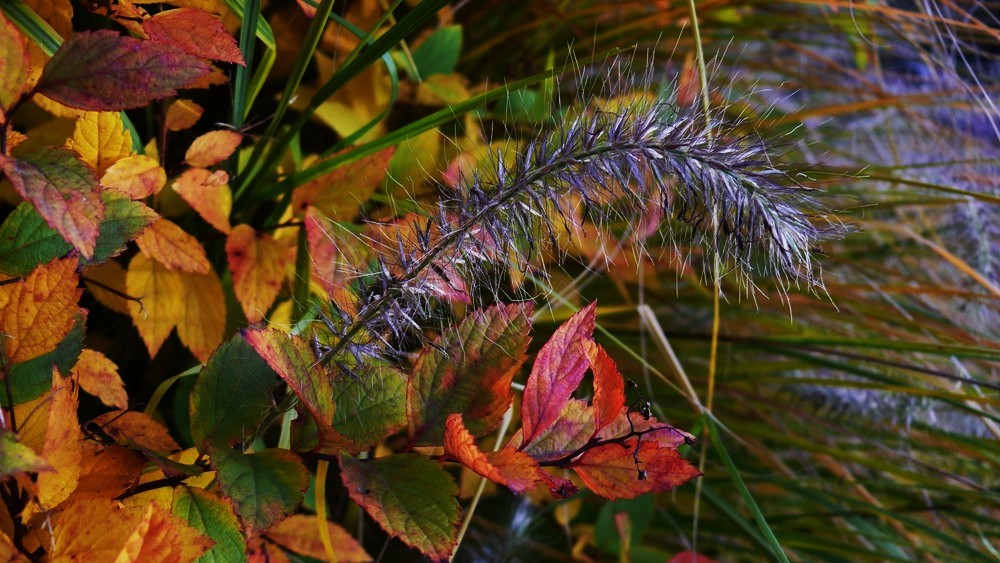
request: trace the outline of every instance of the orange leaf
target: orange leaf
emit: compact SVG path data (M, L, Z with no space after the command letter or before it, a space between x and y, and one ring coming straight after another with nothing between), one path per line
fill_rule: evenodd
M129 314L127 300L92 282L97 282L127 295L126 286L126 271L118 262L109 261L97 266L86 269L85 287L98 302L114 311L125 315Z
M83 290L78 289L77 261L75 257L62 260L57 259L37 268L25 280L0 286L0 334L4 334L2 342L11 364L19 363L39 356L53 350L73 328L75 317L79 309L77 303Z
M97 417L90 422L100 427L103 432L124 446L139 446L154 452L165 455L180 450L179 446L170 435L166 428L146 414L135 411L113 411Z
M220 280L213 269L206 274L179 273L183 287L180 297L184 305L182 317L178 324L177 331L181 341L200 362L207 362L212 353L223 341L226 324L226 314L225 297Z
M166 128L170 131L179 131L187 129L195 125L204 113L204 108L198 104L188 99L178 99L171 104L168 109L166 114L165 121Z
M507 448L494 452L483 453L478 447L472 434L465 428L461 414L450 414L445 424L444 443L445 453L451 456L480 475L490 480L507 486L514 492L520 494L531 490L542 479L539 475L540 468L535 460L526 453Z
M138 452L119 446L101 446L91 440L84 443L84 452L79 483L73 495L81 495L102 496L106 498L113 498L125 492L137 482L146 463L144 456Z
M267 233L256 231L248 225L237 225L227 239L226 250L229 266L232 273L235 293L249 322L253 323L261 320L279 293L286 269L292 262L288 247L277 241Z
M293 192L292 207L296 213L303 213L308 206L314 206L329 218L336 220L353 220L360 210L362 204L369 200L385 177L389 163L395 151L393 146L373 154L344 165L299 187Z
M118 373L117 367L114 363L101 353L90 349L84 349L73 371L81 388L88 393L100 399L105 405L125 410L128 406L128 399L124 385Z
M187 561L194 561L214 545L212 541L189 526L179 518L154 504L148 506L116 558L116 563L149 563Z
M184 288L179 272L170 271L163 264L140 253L133 258L128 268L125 281L126 291L129 295L139 298L141 302L129 301L127 305L134 323L148 350L151 357L155 356L171 331L183 317L184 305L181 301Z
M584 341L583 345L587 355L594 379L594 396L593 401L596 423L594 431L594 435L618 417L626 402L624 381L614 362L601 346L591 341Z
M280 547L273 543L265 540L261 537L248 543L246 556L249 563L288 563L291 561Z
M573 468L591 491L606 498L613 499L632 498L648 492L666 492L702 474L674 449L661 447L654 441L642 439L638 452L638 468L634 457L637 439L633 438L623 443L611 443L588 450L573 463Z
M52 509L70 496L77 486L81 472L81 465L83 454L83 435L77 418L78 398L78 391L71 378L63 378L57 370L53 370L53 383L51 395L48 422L41 454L55 471L40 473L37 480L38 490L38 502L44 509Z
M201 10L189 8L180 8L161 12L143 22L143 27L151 40L169 44L191 55L206 59L235 63L245 67L243 57L235 39L227 31L219 17Z
M265 535L277 544L295 553L321 560L325 560L327 556L319 536L319 521L315 515L307 515L297 514L289 517L267 531ZM373 560L354 537L340 526L331 522L325 522L338 561L365 562Z
M5 112L9 111L14 102L19 98L24 88L28 86L29 62L26 39L11 22L0 14L0 121L6 121Z
M316 208L309 206L306 210L305 225L309 250L309 257L312 263L311 274L313 279L341 309L352 315L356 309L356 303L350 290L349 285L357 271L355 264L361 265L369 262L369 248L355 238L348 240L346 231L336 223L329 220Z
M185 155L185 162L194 167L206 168L214 165L228 158L233 153L243 140L243 134L230 130L219 130L206 133L196 138L189 147Z
M229 179L228 174L223 170L212 172L203 168L192 168L183 172L175 181L172 187L204 220L221 232L229 234L231 230L229 218L232 207L232 193L228 183Z
M135 240L143 253L157 261L170 270L178 270L195 273L208 273L211 267L204 250L199 242L192 236L183 231L180 227L166 219L162 218L150 226ZM134 297L139 295L130 292Z
M76 120L73 137L67 142L67 146L78 153L83 161L91 165L96 171L98 176L103 175L110 165L132 154L132 140L131 135L125 128L120 112L98 112L88 111L83 116Z
M165 171L159 164L157 160L145 155L134 155L122 158L108 167L101 179L101 184L107 188L112 188L121 192L136 200L157 194L166 183L167 176Z

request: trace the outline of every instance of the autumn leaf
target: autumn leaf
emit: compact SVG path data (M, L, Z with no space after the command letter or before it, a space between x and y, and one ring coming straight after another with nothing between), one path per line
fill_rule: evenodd
M164 455L177 451L181 448L170 435L167 429L148 415L135 411L111 411L95 418L90 422L100 428L102 432L123 446L132 447L137 446Z
M276 240L269 234L255 230L248 225L237 225L229 235L226 245L227 258L233 277L234 290L248 320L252 323L260 321L273 303L280 290L286 271L293 261L287 246Z
M388 164L394 153L395 148L389 147L376 153L346 164L295 189L292 196L292 207L298 213L304 213L307 207L313 206L332 220L351 220L356 217L363 204L369 200L385 177Z
M105 211L105 216L99 227L99 233L93 254L90 260L85 261L84 265L89 266L101 264L118 255L124 250L127 243L135 239L150 225L159 219L159 215L141 202L134 201L127 196L112 190L104 190L101 195Z
M167 110L165 118L165 125L168 130L173 132L184 130L194 126L204 113L204 108L198 104L188 99L180 99L173 101Z
M73 248L58 232L48 226L30 202L21 202L7 217L0 226L0 273L15 276L25 276L40 265L65 255Z
M157 160L145 155L135 155L122 158L108 166L100 181L105 188L111 188L125 194L131 198L136 200L157 194L166 183L167 178L166 173Z
M197 274L185 272L177 272L183 288L180 294L173 297L183 302L182 315L177 327L177 332L181 341L199 361L206 362L223 340L226 326L226 310L225 297L221 283L214 270L210 270L205 274Z
M49 463L28 446L19 442L17 434L0 427L0 479L25 472L37 472L51 470Z
M53 367L65 376L69 375L83 348L86 320L86 310L78 309L74 317L72 330L51 351L26 361L13 364L7 375L14 404L23 403L40 397L51 389ZM7 402L6 385L0 385L0 396Z
M89 497L100 496L107 498L117 497L128 490L137 483L147 460L141 453L119 446L102 446L93 441L85 441L79 481L71 499L84 495Z
M336 381L333 390L335 404L333 426L337 432L361 447L372 447L395 432L406 426L406 398L407 378L401 371L386 365L360 366L353 377L342 377Z
M216 494L199 488L189 487L178 487L173 494L172 513L215 542L214 546L202 555L198 562L203 563L226 563L240 560L243 556L246 546L243 536L239 531L239 523L231 505Z
M399 539L432 559L445 560L449 558L457 541L457 531L460 515L460 508L455 497L458 490L450 475L437 463L419 454L397 454L375 459L358 460L342 455L340 459L342 481L350 497L360 506L390 535Z
M78 397L78 390L71 379L62 377L57 371L53 369L52 386L45 438L40 454L53 467L54 471L40 473L37 480L38 489L37 500L42 509L52 509L68 498L76 488L81 474L81 466L83 454L83 434L77 419Z
M128 399L124 384L119 376L117 366L102 353L88 349L84 349L73 371L81 388L88 393L100 399L105 405L124 410L128 408Z
M45 67L37 88L38 92L70 107L99 111L113 111L141 107L151 101L176 95L177 90L208 74L210 70L208 63L171 46L120 35L110 30L74 33L63 43Z
M232 208L232 194L229 184L229 175L223 170L212 172L202 168L191 168L183 172L172 185L173 190L179 194L204 220L218 230L226 234L230 233L231 229L229 218Z
M0 332L3 336L4 351L11 364L23 362L51 351L62 341L74 326L74 320L79 309L77 303L82 292L78 287L77 261L74 257L62 260L55 260L36 269L24 280L0 286Z
M199 58L235 63L245 67L242 54L236 41L227 31L219 17L201 10L189 8L180 8L161 12L143 22L143 27L151 40L174 46L188 54Z
M108 261L103 264L88 268L85 273L84 285L89 293L101 304L111 310L125 315L129 315L128 301L120 296L123 294L127 295L126 280L126 270L117 261Z
M343 227L327 218L318 210L309 206L306 211L305 224L311 264L310 270L312 278L333 302L346 312L353 313L356 307L349 285L352 264L367 264L370 250L367 246L359 243L357 239L349 240Z
M168 269L203 274L208 273L212 268L200 243L192 236L183 231L179 226L169 220L161 218L144 231L140 236L136 238L136 242L142 252L162 264Z
M594 435L618 417L626 402L624 381L614 362L601 346L591 341L582 341L594 379L594 393L593 404L596 423L594 430Z
M96 175L73 151L59 147L42 147L20 156L16 159L0 154L0 166L19 194L34 205L47 224L58 232L87 258L92 257L104 211L99 194L99 186Z
M319 560L325 560L327 556L319 536L318 520L315 515L296 514L284 520L266 532L265 536L277 544L292 552ZM372 559L354 537L340 526L331 522L325 522L333 546L337 561L364 562L372 561Z
M155 505L148 505L116 559L116 563L171 563L175 561L191 561L196 560L213 545L212 541L199 533L172 514Z
M294 512L302 500L309 481L309 474L297 456L288 450L278 449L267 449L248 454L215 443L208 448L222 493L231 500L243 524L245 537L253 538Z
M537 355L523 392L521 411L524 439L521 448L529 444L543 431L555 422L564 406L579 385L589 366L589 362L582 343L591 339L594 327L596 303L591 303L558 328L550 339L541 349Z
M0 121L6 121L5 114L11 109L13 104L19 99L23 90L28 84L29 61L26 40L16 27L0 13Z
M632 438L622 443L612 443L589 449L573 463L572 467L592 492L609 499L630 498L649 492L666 492L702 474L674 449L661 447L655 441L642 439L637 448L636 442L640 438ZM637 468L634 455L638 455L639 464ZM639 470L644 472L640 480Z
M511 439L509 446L525 451L538 461L549 461L565 457L576 451L588 442L594 434L595 419L594 410L586 401L571 398L564 406L555 422L543 431L539 433L531 443L523 446L523 429L518 431Z
M218 130L206 133L196 138L189 147L185 155L185 161L192 167L208 168L230 157L243 140L243 134L229 130Z
M141 300L140 302L129 301L127 305L133 321L149 352L150 357L154 357L175 326L184 317L184 304L181 300L185 285L177 273L169 270L166 266L142 253L135 255L130 263L126 275L126 293Z
M451 413L463 413L469 422L470 432L478 437L494 429L513 400L510 383L525 359L524 353L529 341L530 309L522 304L495 307L470 313L457 327L447 331L436 345L425 348L416 361L408 385L408 421L413 443L420 445L437 445L442 443L445 420Z
M258 430L258 426L275 407L280 398L274 392L279 380L275 373L243 338L238 335L217 349L199 374L190 396L191 414L191 435L195 445L200 446L207 439L231 445L241 442Z
M103 175L110 166L119 160L131 155L133 141L131 135L125 128L120 112L98 112L88 111L76 121L73 136L67 143L67 147L75 151L81 159L95 169L99 176Z
M482 476L492 481L506 486L516 493L524 493L530 491L541 479L538 474L540 469L536 461L525 452L507 448L494 452L483 453L475 443L475 439L465 427L461 414L452 414L447 418L444 436L444 445L445 453Z

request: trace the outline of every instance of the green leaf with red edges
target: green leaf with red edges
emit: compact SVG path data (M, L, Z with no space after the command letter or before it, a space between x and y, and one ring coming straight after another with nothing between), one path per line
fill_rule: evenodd
M195 8L180 8L161 12L143 22L143 28L153 41L171 45L190 55L206 59L235 63L245 66L242 54L235 39L226 29L219 16Z
M99 232L99 227L104 215L104 204L100 197L98 178L92 169L71 150L60 147L41 147L16 159L0 154L0 167L22 197L31 202L46 222L88 259L93 256Z
M584 401L577 399L570 399L564 406L556 422L536 436L535 440L523 448L523 429L514 435L510 443L510 447L515 447L529 454L538 461L549 461L566 457L576 451L587 443L594 434L595 417L593 408Z
M609 499L631 498L649 492L666 492L702 474L674 449L660 447L655 441L642 439L638 452L638 469L634 458L637 438L632 438L622 443L611 443L588 450L573 464L573 468L592 492ZM645 472L640 480L639 469Z
M432 559L445 560L449 558L456 544L460 512L460 508L455 496L459 491L451 477L439 464L419 454L399 454L381 458L361 461L345 456L340 458L342 480L351 498L360 506L391 536L396 537Z
M101 197L104 204L105 216L99 227L99 234L97 238L93 256L85 265L90 266L98 265L118 255L124 250L127 243L137 238L143 230L159 218L156 212L140 202L131 200L128 196L112 190L106 190L101 193Z
M202 489L191 487L178 487L174 493L172 508L172 513L187 522L187 524L215 542L215 545L201 556L198 563L225 563L242 560L246 545L244 539L239 531L239 523L230 504L215 494Z
M28 81L29 62L26 39L13 24L0 13L0 121L5 120L5 114L20 96Z
M626 402L624 381L614 362L601 346L591 341L584 341L584 346L593 376L594 384L594 393L593 404L596 423L594 435L619 416Z
M334 413L333 426L336 431L363 448L374 446L385 438L406 426L406 389L407 381L405 375L397 369L387 366L363 366L357 369L356 377L341 377L333 385L334 400L336 405Z
M100 111L115 111L145 106L151 101L174 96L179 89L210 73L210 65L202 59L188 54L170 45L123 36L107 29L93 32L80 32L69 37L46 64L37 88L38 92L65 105L80 109Z
M589 366L589 362L583 345L584 341L591 340L595 322L596 302L582 309L557 329L551 338L538 353L522 395L521 413L524 439L523 448L556 421L562 409L582 380Z
M482 476L492 481L506 486L516 493L520 494L530 491L542 478L538 475L541 470L536 461L525 452L507 448L494 452L482 452L475 443L475 439L464 426L461 414L452 414L447 418L444 437L444 445L445 453Z
M321 445L325 447L346 447L351 444L333 429L332 424L335 411L331 375L317 360L310 345L301 337L263 328L249 328L242 331L243 336L263 359L289 386L312 416L318 425L322 436ZM360 451L359 447L353 451Z
M206 438L231 445L246 440L274 408L275 403L281 398L275 396L275 388L279 382L277 375L242 337L236 335L230 341L223 344L214 352L205 367L199 374L190 397L191 425L191 436L196 446L200 447Z
M231 501L243 525L245 538L253 538L295 511L303 499L309 480L309 474L299 458L289 450L277 449L268 449L248 454L229 448L222 444L210 444L209 451L221 491Z
M529 341L530 311L527 305L516 304L472 312L455 328L447 331L434 347L427 346L417 359L408 383L407 397L409 430L415 445L438 445L442 443L445 422L449 414L463 413L474 436L480 436L491 431L497 426L513 399L509 384L525 359L524 353Z

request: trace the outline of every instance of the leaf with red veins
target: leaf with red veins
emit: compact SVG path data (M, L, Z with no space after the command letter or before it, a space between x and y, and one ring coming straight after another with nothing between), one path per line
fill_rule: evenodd
M535 460L526 453L507 448L494 452L482 452L477 446L474 438L465 427L461 415L456 413L449 416L445 424L444 445L445 453L454 458L480 475L492 481L506 486L516 493L520 494L530 491L542 479L539 475L540 468Z
M0 167L20 195L32 203L48 225L54 229L88 259L92 257L95 250L100 224L104 216L104 207L96 174L75 152L65 148L48 146L39 148L16 158L0 155Z
M643 440L651 440L657 442L661 447L670 448L675 448L681 445L694 443L695 436L660 421L653 417L646 421L638 412L633 411L629 413L627 408L623 406L618 417L600 431L600 438L607 439L622 436L632 431L644 432Z
M46 65L37 87L38 93L73 108L98 111L115 111L145 106L151 101L174 96L179 88L184 88L211 71L209 64L201 58L190 55L172 46L120 35L113 30L74 33L63 43Z
M539 351L523 392L521 412L524 440L521 449L531 443L559 418L560 413L582 380L590 364L582 342L591 341L595 322L596 301L579 311L557 329L551 338Z
M195 8L179 8L161 12L143 22L143 28L151 40L174 46L186 53L200 58L234 63L245 66L242 54L235 39L226 29L220 17Z
M596 425L594 431L594 435L618 417L626 402L624 381L615 363L601 346L591 341L584 341L584 347L594 379L594 395L593 402Z
M523 447L523 430L519 430L512 438L508 446L522 450L540 462L550 461L566 457L585 445L594 434L594 422L595 418L593 408L584 401L577 399L570 399L563 408L556 422L538 435L534 441Z
M638 450L639 465L637 469L634 457L638 438L632 438L622 443L612 443L587 450L572 466L588 488L593 492L608 499L626 499L650 492L666 492L702 474L674 449L660 447L655 441L643 439ZM639 469L645 472L640 480Z

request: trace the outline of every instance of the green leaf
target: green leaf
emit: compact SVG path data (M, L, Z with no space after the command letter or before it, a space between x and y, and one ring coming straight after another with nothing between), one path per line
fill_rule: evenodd
M333 427L341 434L361 446L370 447L406 425L406 378L404 374L393 368L385 366L374 366L360 369L357 378L349 377L338 380L334 385L335 415L333 419Z
M288 450L268 449L249 454L229 448L222 444L210 442L209 449L222 493L231 500L243 524L245 537L252 538L292 513L302 501L309 482L308 472L296 455Z
M456 544L460 508L455 496L459 491L451 477L439 464L419 454L400 454L376 459L361 461L341 455L341 476L349 495L360 506L388 533L431 558L442 560L449 558Z
M462 45L462 28L459 24L440 28L430 35L413 53L413 61L421 76L425 78L435 74L450 74L454 72L461 53Z
M23 472L39 472L51 468L48 462L29 447L18 442L16 434L0 427L0 479Z
M173 514L185 520L188 524L214 541L215 545L198 559L198 563L226 563L236 561L245 561L246 544L239 530L239 523L230 505L222 499L203 489L188 487L176 488L172 509Z
M46 65L37 87L38 92L70 107L98 111L113 111L141 107L152 101L176 95L177 91L210 72L210 65L200 58L189 55L171 46L120 35L110 30L76 33L66 40Z
M523 303L505 306L498 306L471 313L456 327L446 332L435 346L428 346L417 359L408 383L408 421L413 443L419 445L440 445L443 440L445 422L449 414L462 413L468 430L475 436L481 436L495 428L513 399L510 385L513 377L524 362L530 327L529 310Z
M93 257L86 265L98 265L121 253L124 249L127 242L134 240L143 230L158 218L157 214L144 204L112 190L104 190L101 195L105 208L105 216L100 226Z
M86 316L81 314L76 316L74 326L54 350L25 362L14 364L8 374L14 404L19 404L36 399L52 388L52 371L53 365L63 376L67 375L76 363L83 348L83 342L85 334ZM6 386L0 384L0 398L4 404L8 404Z
M540 91L530 88L524 88L510 92L505 101L504 114L505 119L519 122L536 123L544 121L549 118L549 108L545 101L545 97Z
M49 227L31 204L22 201L0 226L0 273L15 276L26 276L38 266L49 262L53 259L63 256L73 248L55 230Z
M259 357L245 340L238 335L215 351L198 377L191 395L191 431L194 442L199 448L206 439L229 444L241 442L257 430L260 423L274 407L277 401L273 392L279 380L273 370Z

